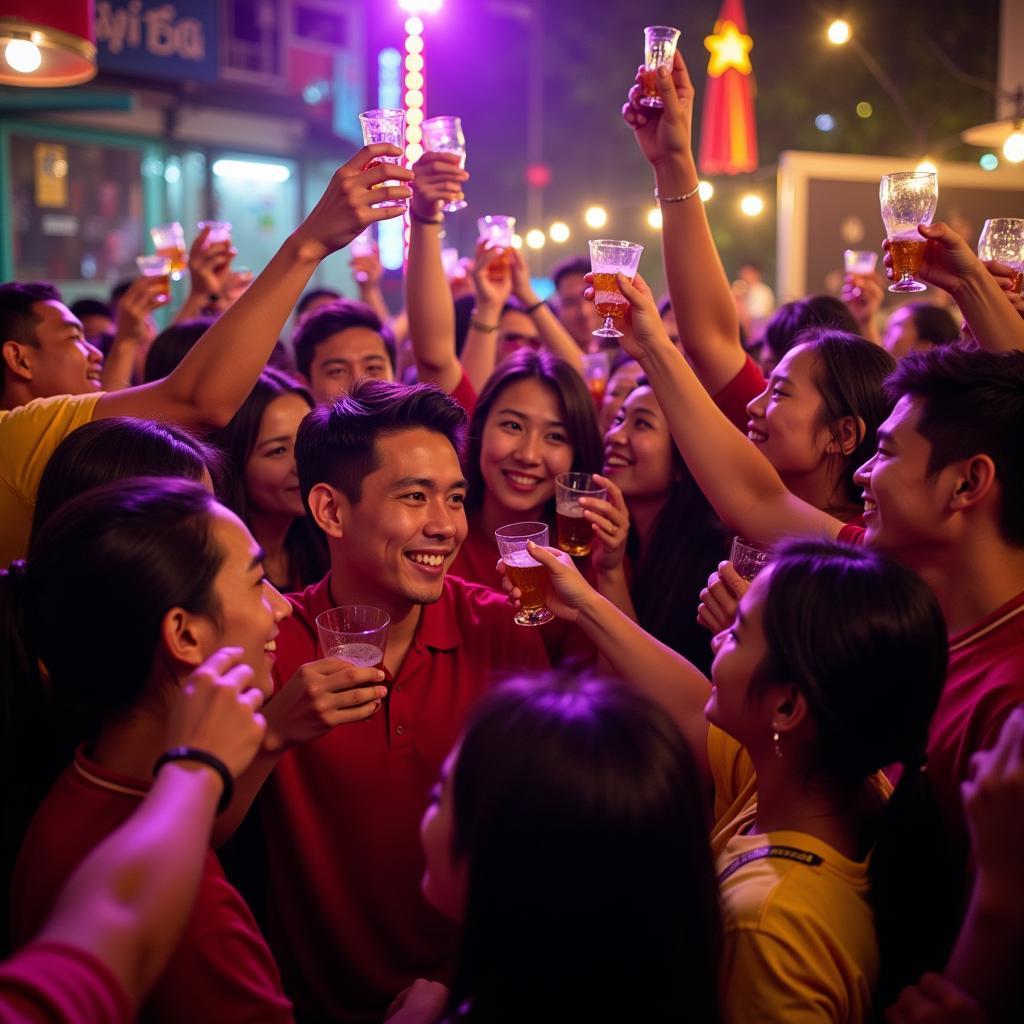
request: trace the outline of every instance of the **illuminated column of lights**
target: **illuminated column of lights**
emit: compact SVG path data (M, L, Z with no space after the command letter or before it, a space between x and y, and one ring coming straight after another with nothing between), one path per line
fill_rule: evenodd
M400 107L402 98L401 81L402 56L398 49L391 46L380 51L378 58L378 107L393 109ZM402 217L379 222L377 226L377 236L380 260L383 267L389 270L399 269L403 266L405 251Z
M405 69L403 106L406 111L406 158L409 165L413 164L423 154L422 141L422 122L424 118L425 102L425 66L423 32L424 24L420 17L412 15L405 22Z

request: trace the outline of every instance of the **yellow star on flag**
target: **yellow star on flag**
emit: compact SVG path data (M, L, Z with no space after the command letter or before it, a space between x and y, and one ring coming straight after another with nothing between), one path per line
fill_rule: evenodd
M731 21L726 21L716 25L716 34L705 37L704 44L711 55L708 66L708 75L717 78L730 68L734 68L744 75L752 74L752 68L749 53L753 45L752 37L739 32L737 25Z

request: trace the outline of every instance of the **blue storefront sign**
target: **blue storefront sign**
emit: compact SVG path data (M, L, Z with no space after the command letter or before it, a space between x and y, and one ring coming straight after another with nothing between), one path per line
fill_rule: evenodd
M149 0L96 0L96 35L99 70L180 79L216 80L218 76L218 5L207 0L178 0L174 4Z

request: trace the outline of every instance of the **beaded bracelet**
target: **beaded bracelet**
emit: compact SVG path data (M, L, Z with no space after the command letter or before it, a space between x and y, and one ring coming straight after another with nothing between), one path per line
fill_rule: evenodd
M234 781L228 768L221 760L211 753L197 748L186 746L169 749L156 762L153 769L154 777L164 765L173 761L190 760L204 764L216 771L223 783L223 791L217 809L218 814L222 813L230 804L233 798L234 788Z
M656 186L654 192L654 197L661 202L674 203L686 201L696 195L699 192L700 182L694 188L685 194L677 196L663 196L659 195L659 191Z

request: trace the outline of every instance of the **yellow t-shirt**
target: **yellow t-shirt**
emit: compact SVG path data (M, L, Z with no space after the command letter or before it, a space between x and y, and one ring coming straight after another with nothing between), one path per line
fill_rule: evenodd
M870 1019L873 990L878 976L879 956L872 909L869 904L868 861L854 862L820 840L803 832L785 831L748 835L744 833L756 818L756 777L747 750L718 728L709 726L708 752L715 785L715 824L711 835L724 915L725 943L721 983L724 1019L729 1024L840 1022L855 1024ZM783 847L809 854L809 864L780 849L771 857L751 856L768 847ZM731 868L744 854L751 858ZM887 785L880 776L877 784L885 791Z
M6 568L11 561L25 556L37 491L42 473L55 448L69 434L93 418L97 402L103 394L99 392L75 396L65 395L37 399L11 410L0 411L0 567Z

